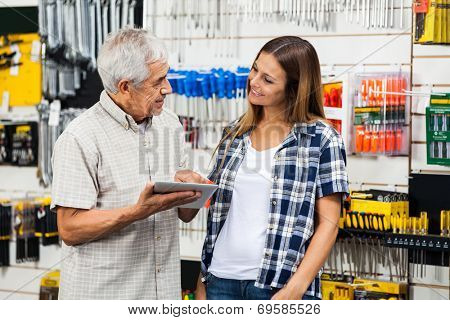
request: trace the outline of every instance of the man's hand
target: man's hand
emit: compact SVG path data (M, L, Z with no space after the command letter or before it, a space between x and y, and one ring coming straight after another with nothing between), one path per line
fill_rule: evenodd
M204 178L199 174L191 170L181 170L176 172L175 177L175 182L194 183L202 184L206 184L210 183L209 180L208 180Z
M200 192L189 191L166 193L168 194L154 194L154 182L149 182L139 196L139 199L135 206L136 208L135 212L133 217L130 217L134 220L139 220L144 219L158 212L167 210L172 208L178 206L190 203L198 200L201 196Z

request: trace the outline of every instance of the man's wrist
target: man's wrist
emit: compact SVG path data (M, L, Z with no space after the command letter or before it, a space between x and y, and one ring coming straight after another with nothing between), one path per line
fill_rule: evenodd
M132 223L136 221L137 219L135 218L141 216L142 208L142 207L137 204L131 206L126 208L126 210L124 210L120 216L120 220L127 223Z

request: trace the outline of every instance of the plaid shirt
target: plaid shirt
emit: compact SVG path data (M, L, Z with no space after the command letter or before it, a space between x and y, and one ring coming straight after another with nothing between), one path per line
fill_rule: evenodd
M263 256L255 286L261 288L282 288L294 273L304 256L314 231L315 200L334 193L348 194L348 185L346 169L346 154L342 138L333 128L324 122L318 121L310 124L302 123L296 124L275 154L275 163L272 169L272 185L270 193L270 209ZM232 199L235 177L244 158L249 144L250 130L235 139L227 152L223 166L219 169L229 140L224 141L219 147L214 167L208 178L218 184L219 188L211 200L207 225L207 233L202 254L202 268L203 280L206 275L212 259L215 243L227 217ZM304 294L321 298L320 281L321 270ZM229 130L235 123L224 129Z

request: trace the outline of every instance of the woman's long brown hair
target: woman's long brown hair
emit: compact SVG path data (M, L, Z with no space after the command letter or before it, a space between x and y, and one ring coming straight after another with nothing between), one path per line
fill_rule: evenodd
M285 90L286 102L286 106L284 114L286 122L292 125L296 123L308 123L320 119L325 119L323 103L320 63L314 47L307 41L295 36L283 36L271 40L264 45L258 53L255 59L255 62L262 52L273 55L286 73L287 79ZM231 137L225 152L226 155L234 139L255 127L260 119L262 114L262 108L254 105L248 102L248 108L246 112L238 121L236 125L224 135L214 151L213 157L223 142ZM247 97L250 89L250 84L247 80ZM225 158L224 155L219 169L223 166Z

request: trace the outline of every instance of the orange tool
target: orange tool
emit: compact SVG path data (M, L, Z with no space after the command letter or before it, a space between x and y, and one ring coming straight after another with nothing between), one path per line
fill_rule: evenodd
M401 151L402 149L402 138L403 134L402 129L401 127L397 127L395 138L395 150L397 151Z
M386 141L386 137L385 132L383 129L379 131L379 142L378 140L379 151L380 153L384 153L385 151Z
M385 151L388 152L388 153L393 151L395 140L395 138L392 132L392 130L388 129L386 132L386 140Z
M371 144L370 151L372 153L377 153L378 151L379 146L378 145L379 139L378 132L377 130L373 130L372 133L371 141L370 146Z
M362 80L361 86L360 90L362 99L362 106L367 106L368 90L368 80Z
M362 125L356 127L356 150L354 150L358 153L362 152L363 150L364 132L364 126L360 126Z
M363 152L370 152L371 146L370 148L371 143L371 139L372 135L370 129L371 128L367 128L364 134L363 148Z
M399 92L404 93L404 89L405 91L407 88L407 81L405 77L401 77L400 80L400 88ZM400 98L400 105L404 106L406 103L406 97L405 95L401 95Z

